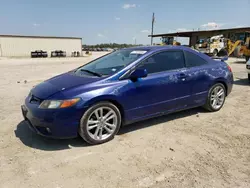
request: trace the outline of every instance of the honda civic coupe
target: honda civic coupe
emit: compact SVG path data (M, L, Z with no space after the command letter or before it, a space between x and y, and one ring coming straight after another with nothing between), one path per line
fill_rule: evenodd
M150 118L163 115L182 110L202 106L209 111L213 112L221 109L224 103L226 98L231 92L233 84L233 76L231 68L222 60L215 60L206 55L193 50L191 48L180 46L151 46L149 47L140 47L123 49L113 52L94 60L89 63L70 71L54 77L39 84L32 89L25 100L25 104L21 106L22 113L30 128L40 135L55 138L68 138L80 136L87 142L91 144L100 144L112 140L122 126Z

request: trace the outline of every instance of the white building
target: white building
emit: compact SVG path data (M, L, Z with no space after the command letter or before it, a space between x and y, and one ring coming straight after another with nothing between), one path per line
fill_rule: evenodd
M49 58L51 55L51 51L59 50L66 51L66 56L71 56L72 52L77 51L81 52L80 53L81 55L82 51L82 38L70 37L59 37L37 36L28 36L8 35L0 35L0 57L30 57L31 55L31 51L40 50L47 51Z

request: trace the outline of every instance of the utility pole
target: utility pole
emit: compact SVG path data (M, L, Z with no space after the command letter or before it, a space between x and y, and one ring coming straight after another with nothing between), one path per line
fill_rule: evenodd
M154 12L152 18L152 22L151 35L151 45L153 45L153 37L154 27L154 23L155 21Z

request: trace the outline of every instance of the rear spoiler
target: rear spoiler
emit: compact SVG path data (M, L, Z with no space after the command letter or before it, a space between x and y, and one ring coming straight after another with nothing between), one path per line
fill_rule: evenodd
M224 61L228 60L228 56L221 57L213 56L214 57L210 57L215 60L219 60L224 62Z

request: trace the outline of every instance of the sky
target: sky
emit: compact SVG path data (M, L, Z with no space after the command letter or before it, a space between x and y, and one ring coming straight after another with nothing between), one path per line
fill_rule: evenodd
M150 44L150 39L148 36L151 30L152 13L155 12L155 18L154 33L166 33L179 31L215 29L250 26L250 0L150 0L52 0L0 0L0 34L34 35L57 36L74 36L83 38L83 44L114 43L127 43ZM153 42L160 42L159 37Z

